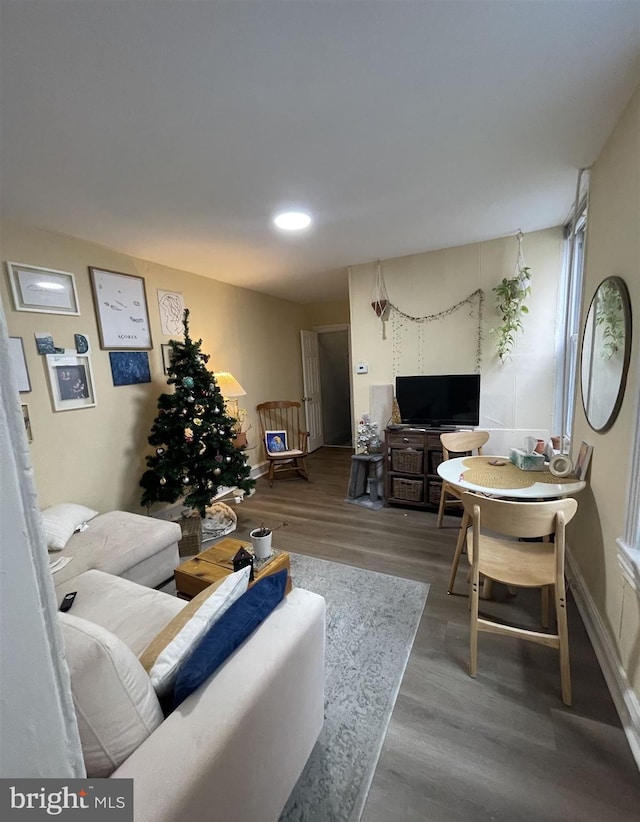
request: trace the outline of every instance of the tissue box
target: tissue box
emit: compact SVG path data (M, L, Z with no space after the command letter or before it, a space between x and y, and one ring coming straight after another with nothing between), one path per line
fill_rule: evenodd
M522 470L543 470L545 461L543 454L533 453L528 453L522 449L513 448L510 453L510 462Z

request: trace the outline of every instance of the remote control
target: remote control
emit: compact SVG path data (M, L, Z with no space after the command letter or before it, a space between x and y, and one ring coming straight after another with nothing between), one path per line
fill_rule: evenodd
M71 608L77 593L78 592L71 592L66 594L63 599L60 606L60 611L66 612Z

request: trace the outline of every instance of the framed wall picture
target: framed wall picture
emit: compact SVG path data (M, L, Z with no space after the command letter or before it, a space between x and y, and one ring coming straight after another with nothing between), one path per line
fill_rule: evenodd
M80 314L74 275L70 273L13 262L6 262L15 309L19 311L76 315Z
M33 438L28 406L27 404L22 404L21 406L28 442L32 442Z
M183 325L184 303L184 299L181 293L177 292L172 292L158 289L157 291L161 328L161 334L173 337L182 336L184 332Z
M95 391L90 359L89 355L80 355L70 350L62 354L47 354L46 358L52 402L55 411L64 411L96 406Z
M9 355L13 372L15 374L19 392L31 392L31 387L22 337L9 337Z
M146 383L151 382L148 353L146 352L115 352L111 351L109 354L113 383L114 386L119 386Z
M163 371L164 375L168 375L171 364L171 359L173 351L173 347L169 344L161 344Z
M152 344L144 279L142 277L89 267L93 296L98 322L101 349L152 349Z

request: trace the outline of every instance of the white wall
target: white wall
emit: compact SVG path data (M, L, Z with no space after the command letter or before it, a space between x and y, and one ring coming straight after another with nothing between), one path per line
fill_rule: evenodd
M562 265L563 237L560 227L527 234L524 239L525 262L532 270L532 294L528 301L530 313L524 317L524 332L518 335L512 360L502 365L495 353L495 338L490 332L499 322L492 289L504 277L512 277L517 253L517 240L512 237L383 261L383 272L390 302L407 314L416 317L443 312L480 288L485 294L482 327L482 342L480 427L492 432L488 447L495 453L508 453L508 448L522 445L524 436L531 435L547 439L551 434L554 390L558 283ZM376 269L375 263L354 266L350 273L352 356L354 368L359 361L367 362L368 374L352 376L356 421L369 407L370 385L393 383L396 375L421 374L472 373L476 368L477 315L467 305L446 318L420 325L404 320L388 320L383 339L380 322L371 308ZM378 419L382 430L388 419Z

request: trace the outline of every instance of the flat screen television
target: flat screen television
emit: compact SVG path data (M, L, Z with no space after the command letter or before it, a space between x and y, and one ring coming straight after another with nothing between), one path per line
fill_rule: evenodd
M464 374L462 375L436 375L396 376L396 398L403 424L436 427L464 427L477 426L479 422L480 388L480 374Z

